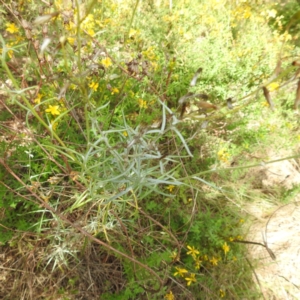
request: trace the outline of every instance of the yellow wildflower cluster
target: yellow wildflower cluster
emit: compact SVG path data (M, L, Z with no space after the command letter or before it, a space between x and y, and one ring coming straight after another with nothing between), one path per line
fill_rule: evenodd
M72 2L70 1L59 0L55 0L54 3L54 4L57 9L61 9L68 10L72 8Z
M179 17L179 15L180 14L176 13L172 15L166 15L162 17L162 20L167 23L172 23L178 21Z
M19 31L19 30L17 26L13 23L6 23L6 31L12 34L20 32Z
M89 84L89 86L92 90L97 91L99 84L93 81Z
M24 37L19 35L20 32L18 27L14 24L16 23L6 23L6 29L5 29L11 36L11 42L8 42L7 41L6 46L7 48L11 48L15 45L17 45L24 40ZM11 58L13 57L13 50L8 50L7 53L10 59ZM0 54L2 54L2 50L0 47ZM8 39L6 40L8 41Z
M217 258L213 256L209 261L213 266L217 266L218 264L218 260L219 262L218 258Z
M171 290L170 292L165 295L164 298L168 300L175 300L175 298Z
M142 110L144 108L145 110L148 106L147 105L147 101L146 101L142 99L138 99L139 106Z
M225 255L226 257L226 254L230 251L230 247L228 246L226 242L225 242L222 247Z
M187 245L187 250L186 254L193 258L194 266L196 270L199 270L202 264L208 266L206 267L213 266L217 266L221 258L214 256L209 257L205 254L200 256L200 251L193 246ZM174 276L179 276L183 278L186 282L187 286L189 286L193 283L197 282L196 276L197 272L194 273L189 271L183 267L175 267L176 271L174 272ZM224 251L225 257L230 250L230 246L225 241L222 246L222 250ZM173 252L171 256L173 259L173 261L179 261L180 257L177 252ZM175 299L171 291L165 295L165 299ZM221 298L225 297L225 292L223 288L219 290ZM239 235L236 239L241 238ZM234 258L236 261L236 257L234 257Z
M225 297L225 291L221 289L220 290L220 296L221 298Z
M251 11L252 11L251 7L248 4L244 3L240 5L237 8L231 12L234 19L238 21L240 20L249 19L251 17L252 13Z
M174 276L177 276L178 275L184 278L187 282L187 286L190 286L192 282L196 282L195 273L189 273L186 269L177 267L175 267L176 269L176 273L175 271Z
M184 278L186 281L187 286L189 286L193 283L197 281L196 279L196 275L195 273L191 273L187 270L185 268L175 267L176 271L174 274L174 276L178 276L178 275ZM195 263L195 269L200 269L201 261L199 257L200 252L193 246L191 246L187 245L187 250L188 248L187 255L190 255L193 259Z
M37 97L33 100L34 103L39 104L40 104L41 100L43 96L43 94L39 93L35 96Z
M64 102L65 100L62 98L56 103L52 105L50 103L44 110L45 112L51 116L52 116L50 123L51 121L51 123L49 127L53 130L56 130L58 125L59 125L59 119L55 119L55 117L61 115L61 113L65 111L66 109ZM43 94L38 94L34 100L35 103L40 104L41 99L43 96Z
M230 237L229 240L231 242L238 240L242 240L244 238L240 235L235 236L237 237Z
M144 57L150 60L151 61L155 61L157 58L155 52L155 48L152 46L150 46L147 50L143 51L142 50L143 57Z
M94 30L95 26L95 22L94 17L92 14L88 14L84 20L81 24L83 30L85 30L89 35L93 37L95 34Z
M200 253L196 248L195 250L194 246L191 246L187 245L187 247L189 251L188 250L187 255L189 255L193 257L194 260Z
M140 34L140 30L136 30L132 28L131 28L128 35L130 39L131 38L135 38L139 36Z
M207 255L200 256L200 251L198 250L193 246L187 245L187 250L186 254L192 257L194 262L194 266L197 271L201 268L202 262L206 262L205 261L209 263L213 266L217 266L220 259L214 256L210 257L209 259ZM188 271L187 269L179 267L175 267L176 271L173 276L178 276L182 277L186 280L187 286L189 286L193 283L197 281L196 278L196 274ZM230 251L230 247L228 246L226 242L225 242L222 247L225 254L225 255ZM171 258L177 257L177 253L173 253Z
M168 189L170 193L172 193L175 187L174 185L169 185L166 187L167 191Z
M223 148L219 150L217 154L218 155L218 159L222 162L224 163L228 163L230 155L229 154L226 149Z
M279 87L280 86L278 82L273 82L271 83L267 86L270 92L271 92L278 89Z
M45 110L48 114L49 112L52 116L59 115L60 115L61 111L60 113L59 105L49 105L47 109Z
M101 60L101 64L106 68L110 67L112 64L112 62L110 58L108 57L105 58Z
M174 276L181 275L179 276L184 277L188 272L186 269L178 267L175 267L176 271L174 274Z
M115 87L114 86L111 90L111 93L112 95L117 94L119 93L119 89Z

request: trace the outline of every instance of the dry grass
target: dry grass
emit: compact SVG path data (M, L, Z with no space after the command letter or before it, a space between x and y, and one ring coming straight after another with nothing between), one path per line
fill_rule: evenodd
M42 245L42 242L33 241L32 237L24 236L22 241L19 241L19 247L1 247L0 266L1 270L0 283L0 298L8 300L13 299L91 299L99 299L99 296L105 291L117 292L124 288L126 282L120 261L115 257L103 252L100 246L92 243L80 257L79 261L70 261L68 268L64 267L58 268L53 272L51 272L51 265L45 268L44 259L45 254L41 251L48 245ZM34 243L35 247L31 248Z

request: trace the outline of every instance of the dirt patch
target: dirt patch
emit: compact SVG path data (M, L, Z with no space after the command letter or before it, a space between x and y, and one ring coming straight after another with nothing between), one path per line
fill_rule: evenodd
M251 256L255 261L256 266L255 271L260 287L265 299L287 300L288 299L300 299L300 201L297 201L275 209L271 216L263 223L259 221L254 223L247 238L249 240L266 244L275 255L276 259L272 259L266 248L256 245L249 246L249 252Z
M300 299L300 195L297 195L291 203L284 205L278 205L269 203L265 204L261 202L251 204L251 208L246 209L254 211L253 215L257 215L256 221L254 221L250 228L247 240L265 244L271 251L267 251L266 247L255 245L249 245L248 248L255 271L255 279L265 299L283 300ZM287 161L281 161L261 167L255 171L260 173L260 179L263 187L269 189L281 186L288 190L300 183L300 175L298 169L298 164L294 159ZM276 258L272 257L272 252Z

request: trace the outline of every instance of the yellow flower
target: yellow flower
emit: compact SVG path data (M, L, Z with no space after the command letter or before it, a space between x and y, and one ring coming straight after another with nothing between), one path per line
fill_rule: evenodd
M153 46L150 46L147 50L143 51L142 52L143 56L144 56L150 60L156 60L156 56L154 52L154 50L155 50Z
M221 288L220 291L220 296L222 299L225 295L225 290L224 292Z
M19 30L14 23L6 23L6 31L10 33L17 33Z
M34 103L39 104L40 104L41 98L44 96L42 94L38 93L38 94L34 100L33 101Z
M74 45L75 43L75 38L73 37L68 37L67 40L68 41L70 45Z
M128 135L127 131L124 131L123 134L126 138Z
M170 185L165 188L167 189L172 193L174 188L176 187L174 185Z
M270 92L271 92L278 89L280 85L279 84L278 82L273 82L269 84L268 87Z
M219 265L218 264L218 259L214 257L213 256L210 260L211 264L215 266Z
M54 120L52 120L51 123L51 127L54 132L57 128L58 124L58 122L54 122Z
M105 65L103 66L107 68L110 67L112 64L112 62L110 58L108 57L105 58L101 60L102 65Z
M46 202L49 202L49 200L51 197L50 196L46 196L42 194L41 196L40 194L41 199Z
M47 109L45 111L52 114L53 116L56 115L60 115L59 106L57 105L51 106L53 105L49 105Z
M224 162L228 162L229 156L229 154L226 149L222 149L220 150L219 150L217 154L220 161Z
M115 94L119 93L119 89L114 87L114 88L111 89L111 93L112 95Z
M226 256L227 252L229 252L230 248L227 244L226 242L225 242L222 247Z
M174 300L175 298L171 290L169 293L164 296L165 299L170 300Z
M91 36L93 37L95 34L94 30L90 28L88 30L87 28L87 33Z
M181 275L179 276L184 277L184 274L189 272L187 270L183 268L175 267L177 271L177 272L174 273L174 276Z
M75 32L76 26L74 22L70 21L70 22L64 24L64 26L66 30L71 32L71 31Z
M195 263L195 269L198 270L200 269L202 261L201 261L199 257L198 257L194 259Z
M142 99L138 99L140 109L141 108L145 108L145 110L148 106L147 107L147 102L146 101Z
M133 38L139 36L140 32L141 31L137 30L131 28L129 32L129 38Z
M187 286L190 286L192 282L196 282L195 274L193 272L192 274L191 272L190 277L186 277L185 279L187 282Z
M200 254L200 252L193 247L195 246L190 247L192 246L187 245L187 247L189 250L187 253L187 255L191 255L195 260L196 256Z
M170 256L170 259L171 257L173 261L179 261L180 259L180 257L176 251L173 251Z
M91 82L89 85L89 87L95 91L97 91L99 84L94 82Z

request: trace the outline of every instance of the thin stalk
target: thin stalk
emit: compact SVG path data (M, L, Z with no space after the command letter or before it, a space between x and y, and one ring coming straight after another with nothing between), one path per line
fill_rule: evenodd
M140 1L141 0L136 0L136 1L133 11L130 22L129 21L129 26L127 32L125 36L124 42L125 44L128 38L129 34L133 21L138 5Z
M78 0L76 0L76 6L77 12L76 16L77 24L77 30L76 34L77 38L77 65L80 73L82 72L81 55L81 45L80 28L80 10L80 6L78 2Z

